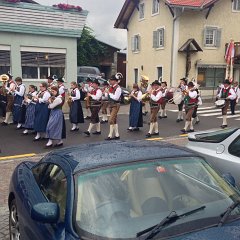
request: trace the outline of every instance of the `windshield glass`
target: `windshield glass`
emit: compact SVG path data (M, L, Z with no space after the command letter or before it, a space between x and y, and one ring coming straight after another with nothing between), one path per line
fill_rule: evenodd
M237 192L230 187L206 162L199 158L186 158L182 159L178 159L151 161L118 167L113 167L105 169L99 169L94 172L81 173L76 178L76 213L75 218L78 231L81 236L88 235L92 237L119 238L135 238L137 232L157 224L173 210L179 213L187 211L202 205L206 206L202 211L177 221L174 225L186 223L200 219L212 218L216 218L216 224L219 219L221 213L239 197ZM231 215L235 215L239 213L239 209L237 207ZM199 228L196 223L195 229Z

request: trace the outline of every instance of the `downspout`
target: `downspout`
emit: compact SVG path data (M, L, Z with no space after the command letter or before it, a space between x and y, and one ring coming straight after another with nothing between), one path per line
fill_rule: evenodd
M173 78L176 78L177 60L177 55L175 58L175 54L177 53L179 34L179 27L177 29L178 19L184 11L184 6L183 8L182 6L181 11L180 13L177 8L174 8L173 14L174 12L173 23L172 41L171 56L170 74L170 85L172 88L173 84ZM176 33L178 33L178 37L177 35ZM175 84L175 81L174 82Z

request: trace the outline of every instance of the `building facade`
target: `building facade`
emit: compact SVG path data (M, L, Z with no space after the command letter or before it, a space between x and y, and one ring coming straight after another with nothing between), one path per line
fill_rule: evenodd
M235 39L235 49L234 80L239 81L240 77L240 69L238 63L239 49L240 33L237 29L240 21L240 0L198 0L194 1L178 0L142 0L138 1L130 0L126 0L115 24L115 28L120 28L127 29L128 33L127 75L128 85L139 81L141 74L149 76L151 80L161 79L168 82L170 86L177 87L180 78L185 77L197 79L205 95L209 95L225 78L226 61L224 57L226 49L226 45L231 39Z
M32 84L38 85L41 81L46 80L48 75L53 74L59 77L65 77L66 82L76 81L77 77L77 40L81 35L88 12L80 9L60 9L58 6L54 7L44 6L37 4L22 2L12 3L2 0L0 3L0 12L1 16L0 21L0 74L10 71L14 77L19 76L23 78L23 82L27 85Z

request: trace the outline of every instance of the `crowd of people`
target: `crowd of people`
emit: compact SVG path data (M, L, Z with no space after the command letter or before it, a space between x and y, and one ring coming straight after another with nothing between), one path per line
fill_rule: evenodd
M23 129L22 135L28 135L30 130L36 134L33 140L36 142L42 139L47 139L46 148L54 147L59 147L63 145L63 139L66 138L66 126L62 108L66 100L69 106L69 120L72 124L71 131L79 131L79 124L84 123L85 119L90 119L88 129L83 133L87 136L96 135L101 135L101 124L109 122L109 134L105 140L116 140L120 139L117 117L121 104L122 90L119 84L123 77L121 73L113 74L108 82L103 83L101 86L97 79L93 80L89 78L86 83L80 85L76 82L70 82L70 91L66 90L63 78L54 79L54 76L49 76L46 82L43 82L38 86L30 85L27 90L20 77L14 78L9 72L0 76L0 81L2 85L0 88L0 106L4 120L1 124L6 126L12 123L16 124L16 129ZM202 105L202 101L198 87L196 83L192 81L188 82L186 78L181 79L178 87L174 90L167 87L167 82L155 80L150 85L149 80L146 76L142 76L141 85L133 84L132 89L126 100L130 103L129 116L129 124L128 131L139 131L143 124L143 115L147 115L147 105L150 105L149 130L146 135L146 138L159 135L158 119L167 118L166 104L172 102L178 106L178 113L176 122L184 121L184 109L185 111L185 124L181 132L185 133L194 131L194 118L196 125L200 121L197 114L198 105ZM222 108L223 122L221 126L223 128L227 127L227 110L230 105L232 114L235 114L235 107L240 97L240 92L237 81L232 84L229 80L225 80L218 89L218 93L216 97L216 106ZM82 103L85 100L86 115L84 119ZM99 114L101 109L102 118L100 121ZM106 115L109 109L110 116Z

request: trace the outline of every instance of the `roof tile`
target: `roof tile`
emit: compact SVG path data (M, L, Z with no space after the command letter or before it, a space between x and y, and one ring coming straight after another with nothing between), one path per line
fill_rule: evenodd
M196 7L204 7L209 4L212 3L216 2L216 0L168 0L167 2L171 5L179 5L183 6Z

